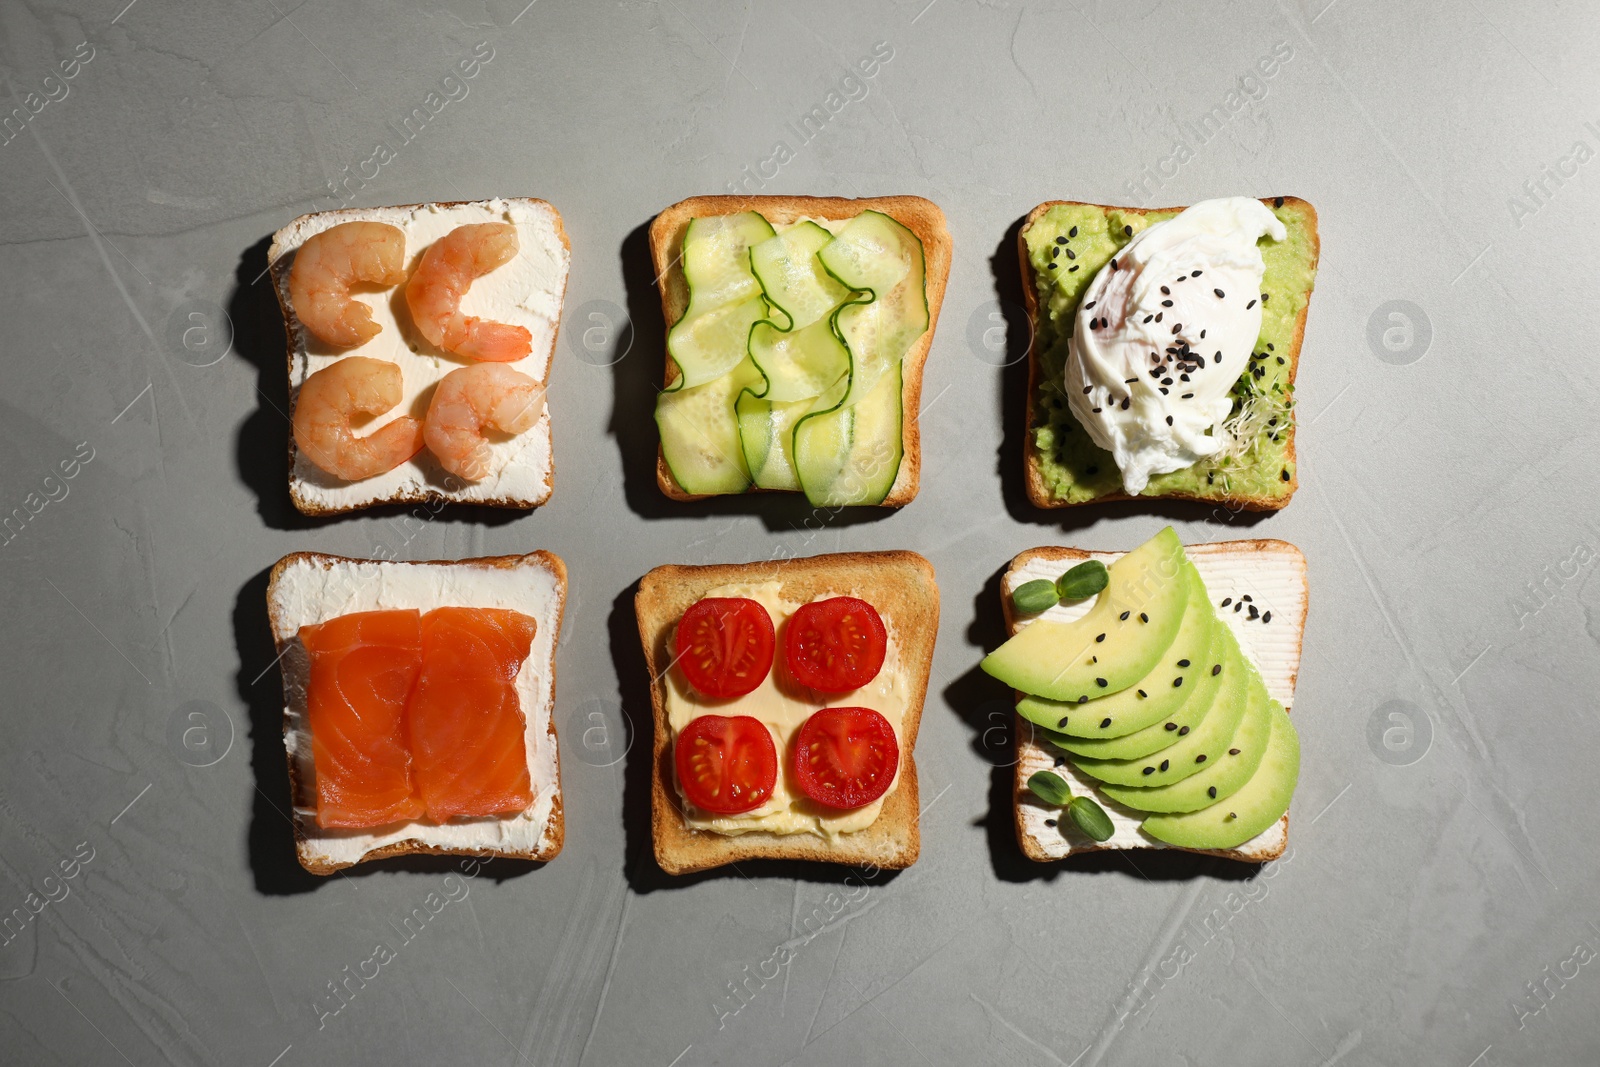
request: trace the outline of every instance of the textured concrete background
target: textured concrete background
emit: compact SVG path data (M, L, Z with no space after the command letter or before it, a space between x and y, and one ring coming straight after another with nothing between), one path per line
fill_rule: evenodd
M5 323L0 588L7 609L0 782L0 914L23 910L0 950L0 1059L8 1063L1063 1064L1593 1063L1600 1054L1600 861L1591 838L1600 603L1593 339L1600 20L1588 4L1310 0L1192 6L1158 2L814 4L472 2L98 0L0 7L0 68L14 115L0 148L0 322ZM1044 543L1127 549L1172 520L1188 542L1271 535L1298 543L1311 561L1312 605L1295 716L1306 747L1289 854L1266 870L1149 853L1040 868L1020 859L1008 821L1009 702L973 668L1000 633L996 576L1015 551ZM922 860L901 875L758 865L673 881L649 857L644 746L649 708L630 606L632 582L656 563L762 559L781 545L792 551L909 547L930 556L943 588L943 625L917 754L925 803ZM1032 511L1018 479L1022 334L1013 241L1020 216L1045 198L1180 205L1210 195L1304 195L1321 210L1323 253L1299 383L1302 490L1287 511L1256 521L1177 506ZM262 603L267 567L299 548L366 556L381 547L412 559L551 548L567 559L573 582L558 668L568 846L548 867L391 862L316 880L293 862L275 670ZM662 334L643 230L661 206L743 180L780 193L924 194L944 207L957 244L953 277L926 374L922 495L906 510L815 523L790 499L670 505L650 480ZM286 499L283 334L263 271L268 234L305 210L498 195L540 195L560 207L573 240L573 272L551 392L557 471L553 502L526 516L450 509L309 522ZM409 140L395 128L435 91L445 103ZM445 79L475 47L493 54L469 81ZM845 79L875 49L888 56L870 79ZM794 131L814 107L829 117L809 141Z

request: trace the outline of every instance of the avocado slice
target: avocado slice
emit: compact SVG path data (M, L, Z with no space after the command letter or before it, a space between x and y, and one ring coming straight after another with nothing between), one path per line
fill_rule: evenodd
M1218 619L1214 626L1215 645L1211 650L1212 657L1199 675L1190 698L1167 718L1123 737L1100 739L1077 738L1045 731L1045 739L1057 747L1075 755L1098 760L1132 760L1155 753L1176 743L1200 725L1215 704L1223 680L1248 669L1236 638L1225 622Z
M1154 813L1196 811L1229 798L1250 780L1264 756L1272 729L1271 710L1273 703L1262 682L1252 680L1245 713L1225 753L1208 762L1205 769L1178 782L1148 789L1107 784L1101 790L1107 797L1133 809Z
M1176 637L1149 675L1120 692L1078 704L1025 695L1017 702L1017 711L1026 719L1055 733L1084 738L1113 738L1127 735L1168 718L1195 696L1200 678L1216 661L1211 658L1216 628L1223 625L1216 617L1197 569L1186 560L1183 571L1190 586L1187 605Z
M1232 655L1224 665L1221 684L1211 707L1197 726L1181 737L1176 730L1168 732L1178 740L1156 752L1138 759L1105 760L1074 757L1071 762L1080 771L1103 782L1127 786L1158 786L1180 781L1200 772L1226 754L1246 710L1248 694L1253 683L1260 684L1259 677L1244 659L1236 640L1231 647Z
M981 661L983 670L1019 691L1053 700L1085 703L1135 685L1155 668L1176 637L1188 603L1191 585L1183 577L1186 560L1178 534L1169 526L1147 542L1123 556L1108 568L1108 584L1086 616L1067 624L1043 619L1026 627Z
M1283 708L1275 703L1270 705L1271 730L1265 754L1255 772L1246 784L1226 800L1197 811L1185 813L1152 815L1142 823L1143 830L1156 839L1179 847L1206 849L1230 849L1248 841L1273 825L1287 811L1298 779L1300 748L1296 731Z

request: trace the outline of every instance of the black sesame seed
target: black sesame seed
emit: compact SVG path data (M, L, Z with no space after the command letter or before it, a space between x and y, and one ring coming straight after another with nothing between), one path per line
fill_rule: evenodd
M1092 408L1092 413L1100 413L1103 409L1099 407Z
M1124 398L1121 402L1120 406L1122 410L1128 410L1130 403L1130 398Z
M1195 761L1197 764L1205 762L1207 758L1206 754L1202 753L1196 757Z
M1182 327L1182 323L1176 323L1172 329L1172 334L1177 335L1181 331Z
M1280 196L1274 197L1274 208L1282 208L1284 204L1284 197Z
M1262 303L1264 304L1268 302L1270 294L1264 293L1260 297Z
M1166 731L1173 731L1177 729L1177 724L1173 722L1168 722L1165 726Z
M1164 314L1164 312L1158 312L1155 314L1154 321L1160 323L1161 322Z
M1197 268L1196 270L1192 271L1190 277L1199 277L1203 272Z
M1253 620L1259 617L1259 611L1254 605L1250 605L1248 612L1248 617Z
M1224 291L1219 288L1214 289L1214 293L1219 299L1225 297Z
M1136 378L1130 378L1125 380L1125 384L1134 384L1139 380Z
M1290 477L1289 473L1286 468L1281 470L1281 480L1285 481L1289 481Z
M1057 269L1058 265L1057 263L1052 261L1048 265L1048 269Z
M1270 610L1263 613L1262 620L1265 623L1270 623L1271 619L1272 612Z
M1177 662L1177 666L1181 668L1186 668L1191 665L1191 661L1188 659L1182 659Z
M1149 621L1148 614L1141 612L1139 616L1141 623L1148 623Z
M1056 258L1059 254L1060 250L1059 248L1053 247L1050 251L1050 255L1052 259Z
M1055 245L1063 245L1067 243L1067 237L1057 236L1055 239Z
M1217 794L1217 789L1214 785L1208 788L1208 797L1215 799Z
M1206 335L1206 330L1203 328L1198 338L1204 340Z
M1170 391L1165 387L1160 387L1160 391L1162 395L1167 395Z
M1058 728L1065 728L1068 724L1068 716L1062 716L1058 722Z
M1147 324L1151 322L1154 316L1151 315L1147 315L1143 320L1143 324Z
M1193 398L1194 394L1192 393L1186 393L1181 395L1180 399L1189 399Z
M1077 703L1082 704L1087 703L1088 699L1087 695L1083 695L1078 698Z
M1125 235L1130 236L1132 235L1132 229L1131 225L1124 225L1124 231Z
M1170 295L1170 289L1166 286L1161 286L1160 290L1163 295Z
M1095 639L1097 643L1103 642L1107 634L1101 633Z
M1172 415L1168 415L1165 420L1167 425L1172 426L1174 423L1174 419Z
M1221 663L1214 665L1211 672L1213 676L1220 674L1221 668Z
M1174 302L1169 299L1161 302L1161 306L1166 307L1172 307Z
M1077 226L1073 226L1069 231L1068 237L1076 237L1079 231ZM1280 207L1281 205L1281 197L1280 199Z
M1119 617L1120 621L1125 621L1129 618L1130 612L1125 610Z
M1052 818L1045 820L1045 825L1052 827L1057 826L1057 820Z
M1237 814L1233 812L1229 812L1228 817L1229 821L1237 818Z
M1102 720L1100 725L1102 729L1107 728L1111 725L1112 719L1108 717Z
M1170 377L1166 377L1161 380L1161 384L1169 386L1173 384L1173 379Z
M1235 614L1242 610L1245 605L1242 602L1235 604L1234 608Z
M1233 597L1227 597L1220 603L1219 607L1225 607L1229 606L1232 602Z
M1275 351L1273 343L1267 343L1266 347L1268 351Z
M1079 266L1075 264L1069 268L1068 273L1075 272L1079 269Z
M1170 764L1170 760L1165 759L1160 763L1159 769L1163 772L1168 771Z
M1087 386L1083 388L1083 394L1087 395L1092 392L1092 386Z
M1174 677L1173 686L1175 688L1181 687L1183 682L1183 676Z
M1103 678L1096 678L1096 683L1098 687L1103 688L1108 687L1108 681Z
M1136 690L1137 695L1141 698L1146 698L1147 695L1145 691L1141 689Z
M1238 748L1231 748L1227 751L1229 755L1237 755L1242 751Z
M1256 305L1256 301L1257 300L1253 299L1248 302L1246 306L1246 310L1252 309Z
M1068 248L1064 250L1069 260L1076 260L1076 253L1072 249Z
M1054 766L1059 767L1065 765L1067 761L1065 757L1057 756L1054 761Z
M1253 596L1249 594L1245 594L1240 597L1241 601L1248 603L1253 601Z
M1181 727L1178 733L1180 737L1185 736L1190 732L1190 727L1186 725L1186 726Z
M1149 775L1154 773L1154 767L1148 766L1142 769L1142 774Z
M1222 353L1219 351L1217 351L1214 356L1214 363L1220 363L1222 360Z
M1282 357L1276 357L1276 360L1279 365L1284 365L1286 360Z

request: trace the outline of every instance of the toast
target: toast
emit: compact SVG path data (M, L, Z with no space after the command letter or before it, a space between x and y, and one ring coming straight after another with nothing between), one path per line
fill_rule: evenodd
M1297 547L1281 540L1257 539L1187 546L1184 553L1199 571L1214 604L1247 593L1273 613L1270 624L1235 611L1220 611L1218 617L1229 623L1245 654L1257 667L1271 697L1291 712L1308 604L1305 558ZM1035 734L1031 723L1017 715L1014 790L1015 824L1022 852L1031 860L1047 862L1086 852L1126 849L1175 849L1140 832L1141 815L1106 798L1053 747ZM1050 770L1067 780L1074 795L1091 795L1108 814L1116 831L1108 843L1095 842L1066 818L1051 827L1044 821L1058 812L1036 798L1026 783L1039 770ZM1014 589L1032 578L1055 577L1078 562L1097 558L1108 565L1122 553L1090 552L1069 548L1043 547L1025 551L1014 558L1003 577L1000 591L1009 635L1021 629L1010 598ZM1224 850L1178 849L1247 862L1263 862L1280 857L1286 847L1289 817L1286 812L1274 826L1236 848ZM1089 601L1052 608L1047 617L1069 619L1088 611Z
M547 381L554 353L570 262L570 243L558 211L546 201L530 198L499 198L490 200L429 203L371 208L346 208L303 215L275 233L268 254L272 278L285 325L292 418L300 387L309 375L347 355L372 356L401 366L405 391L400 406L372 421L379 425L400 414L422 419L434 385L448 373L472 362L431 345L413 326L402 285L366 297L383 332L363 346L338 350L311 336L295 314L288 287L294 251L314 234L338 224L355 221L387 222L407 232L406 265L409 274L429 245L459 224L510 220L517 226L520 248L516 258L478 282L462 299L465 313L528 328L534 339L530 355L509 365L535 379ZM491 436L491 474L476 482L467 482L445 471L426 448L391 471L354 483L333 478L299 455L292 432L288 435L290 495L297 509L307 515L331 515L382 504L405 504L439 500L527 510L547 502L554 485L549 406L531 429L508 439ZM503 296L489 281L518 290Z
M329 874L358 862L408 854L457 854L545 861L557 856L564 843L564 820L556 730L553 715L555 684L554 652L560 630L566 592L566 569L560 557L540 550L526 555L476 558L461 561L391 562L300 552L285 557L272 568L267 594L268 616L284 674L284 738L290 779L297 855L302 866L314 874ZM321 829L316 822L315 770L306 722L306 693L310 660L298 636L300 627L354 612L390 608L430 609L443 606L513 608L535 619L536 629L528 658L518 675L517 688L524 717L534 804L524 812L502 818L440 824L416 822L370 831Z
M1219 504L1233 510L1276 510L1286 506L1298 486L1295 441L1296 420L1292 407L1287 410L1287 430L1277 433L1285 445L1276 464L1288 478L1269 482L1269 490L1243 491L1229 485L1226 477L1208 483L1198 491L1146 492L1135 498L1123 491L1110 455L1092 445L1051 382L1060 375L1066 342L1047 322L1040 322L1041 307L1038 274L1030 260L1027 241L1029 230L1042 216L1057 206L1086 207L1131 218L1178 212L1182 208L1136 208L1087 205L1073 201L1049 201L1030 210L1018 234L1023 293L1031 328L1023 462L1026 491L1031 502L1039 508L1060 508L1079 504L1138 499L1183 499ZM1084 477L1101 477L1074 497L1059 492L1045 476L1045 453L1040 441L1040 429L1051 425L1068 427L1092 452L1085 455ZM1265 280L1262 290L1278 301L1274 309L1296 307L1287 324L1288 351L1275 351L1285 364L1280 379L1285 397L1291 395L1301 351L1312 284L1300 290L1275 293ZM1316 212L1311 204L1294 196L1262 199L1289 227L1291 241L1299 234L1305 237L1299 265L1309 266L1313 281L1320 250ZM1096 263L1084 278L1091 278L1100 267ZM1109 484L1097 468L1110 472ZM1267 248L1268 257L1278 254Z
M914 864L920 852L919 795L914 749L929 680L939 611L938 591L932 566L921 556L908 550L836 554L738 565L661 566L644 575L635 599L638 627L652 681L653 731L651 804L654 851L658 864L669 874L684 874L750 859L810 860L901 869ZM835 844L814 833L780 834L755 830L734 836L688 827L677 787L667 703L667 671L674 669L668 641L684 611L712 589L729 583L780 580L784 599L801 603L826 595L857 595L873 604L884 620L891 646L907 670L908 694L903 722L899 780L871 826L841 836Z
M921 456L919 422L923 368L932 343L949 276L953 244L942 211L929 200L911 195L853 199L832 197L713 195L689 198L664 209L650 224L649 243L668 332L687 309L689 292L680 264L683 237L692 218L757 211L777 228L806 219L845 220L870 209L884 213L911 230L922 242L925 260L925 288L930 326L905 355L902 365L902 462L890 490L878 506L898 507L910 502L919 489ZM675 500L692 501L706 498L686 491L676 481L658 444L656 479L662 493ZM664 351L664 388L678 378L676 365ZM751 485L747 492L776 492L785 490L766 490Z

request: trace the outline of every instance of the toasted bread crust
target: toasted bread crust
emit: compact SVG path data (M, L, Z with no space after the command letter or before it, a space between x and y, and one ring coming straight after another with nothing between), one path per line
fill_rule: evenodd
M1034 436L1035 397L1041 371L1037 328L1034 332L1029 354L1023 461L1026 490L1030 501L1037 507L1047 509L1091 505L1115 501L1179 499L1221 504L1246 511L1274 511L1286 506L1298 488L1297 464L1289 484L1289 491L1283 498L1180 493L1132 496L1120 490L1077 503L1053 497L1041 473L1041 459ZM1179 208L1131 208L1060 200L1041 203L1029 212L1017 236L1025 303L1030 323L1036 322L1039 311L1036 274L1027 255L1026 233L1034 222L1053 206L1077 204L1139 215L1183 209ZM1309 297L1297 316L1288 359L1288 384L1294 385L1309 308ZM1293 206L1306 217L1313 250L1313 267L1321 255L1316 208L1299 197L1284 196L1284 206ZM1286 460L1295 462L1297 420L1292 420L1287 433ZM1276 198L1262 198L1261 202L1271 207Z
M290 497L298 511L309 516L322 516L348 513L378 506L438 501L455 502L457 498L446 492L400 491L386 498L343 507L331 507L303 496L293 475L297 454L297 446L291 429L287 442ZM293 326L294 316L287 299L287 274L292 264L290 257L278 255L268 267L284 326L286 341L286 371L293 395L295 341ZM525 499L508 497L460 501L474 505L527 511L545 503L553 491L555 461L552 447L550 464L540 496ZM317 216L347 217L350 222L370 217L372 208L342 208L300 215L288 225ZM559 211L547 201L537 198L504 198L547 207L552 214L556 233L570 255L571 243ZM445 201L394 206L404 209L428 206L449 207L475 205L483 201ZM551 337L550 366L553 373L555 349L559 341L560 318L559 314ZM557 307L564 307L567 279L564 275ZM296 396L291 395L291 421Z
M458 855L547 861L559 854L564 845L565 827L558 740L553 705L547 733L555 760L552 807L539 847L527 851L447 848L408 839L365 853L357 863L408 854ZM567 577L564 561L553 553L541 549L528 554L473 558L456 561L403 561L405 565L450 567L466 564L511 569L532 564L547 569L556 577L559 592L554 627L558 636L565 608ZM385 562L313 552L295 552L280 559L270 572L267 593L269 622L280 658L286 650L286 642L279 640L276 589L280 576L290 566L303 561L326 568L335 564ZM353 864L325 863L309 852L309 835L298 817L293 821L297 856L303 867L312 874L328 875ZM292 799L308 795L308 784L302 780L296 762L286 743L285 749ZM556 684L556 667L554 654L550 663L552 695ZM288 717L286 708L283 731L287 738Z
M904 356L902 396L902 461L894 483L879 506L898 507L910 502L919 489L921 458L919 418L923 370L932 343L948 281L953 245L942 211L929 200L911 195L853 199L833 197L708 195L689 198L664 209L650 224L649 241L666 327L669 331L687 309L688 291L679 262L684 233L692 218L757 211L777 226L808 218L845 219L867 210L879 210L912 230L923 244L925 263L925 290L929 312L929 328ZM658 486L667 497L682 501L701 500L707 496L688 493L676 482L658 444L656 472ZM679 374L670 357L664 352L664 385L669 387ZM751 486L749 492L781 492Z
M738 565L662 566L645 574L635 599L638 627L652 681L653 734L651 804L654 851L658 864L669 874L684 874L751 859L814 860L900 870L913 864L920 854L919 793L914 751L928 684L939 611L938 591L933 568L924 557L906 550L839 554ZM822 595L854 593L874 604L898 645L913 688L902 727L904 746L899 783L872 824L833 843L812 834L779 835L762 830L734 836L690 829L684 822L674 778L665 674L673 660L666 646L667 636L684 611L713 588L734 582L781 580L785 598L805 602Z
M1023 773L1023 748L1029 724L1020 716L1014 714L1013 735L1014 755L1013 818L1020 849L1029 859L1038 862L1056 862L1062 858L1048 853L1026 830L1021 799L1028 791L1027 780ZM1296 545L1277 539L1247 539L1185 547L1189 555L1222 554L1280 553L1287 548L1299 556L1302 576L1305 569L1305 559ZM1089 558L1091 553L1082 549L1052 546L1044 546L1023 551L1013 558L1007 569L1007 576L1035 560L1049 560L1076 563ZM1246 854L1237 849L1215 850L1193 849L1162 845L1163 850L1188 852L1251 863L1265 862L1279 858L1286 849L1289 816L1286 812L1280 820L1285 830L1284 841L1276 851ZM1002 594L1002 608L1009 636L1017 633L1016 613L1009 597ZM1094 852L1124 850L1098 844L1074 845L1068 857ZM1298 623L1302 646L1309 601L1307 596ZM1297 681L1298 669L1291 674L1292 681Z

